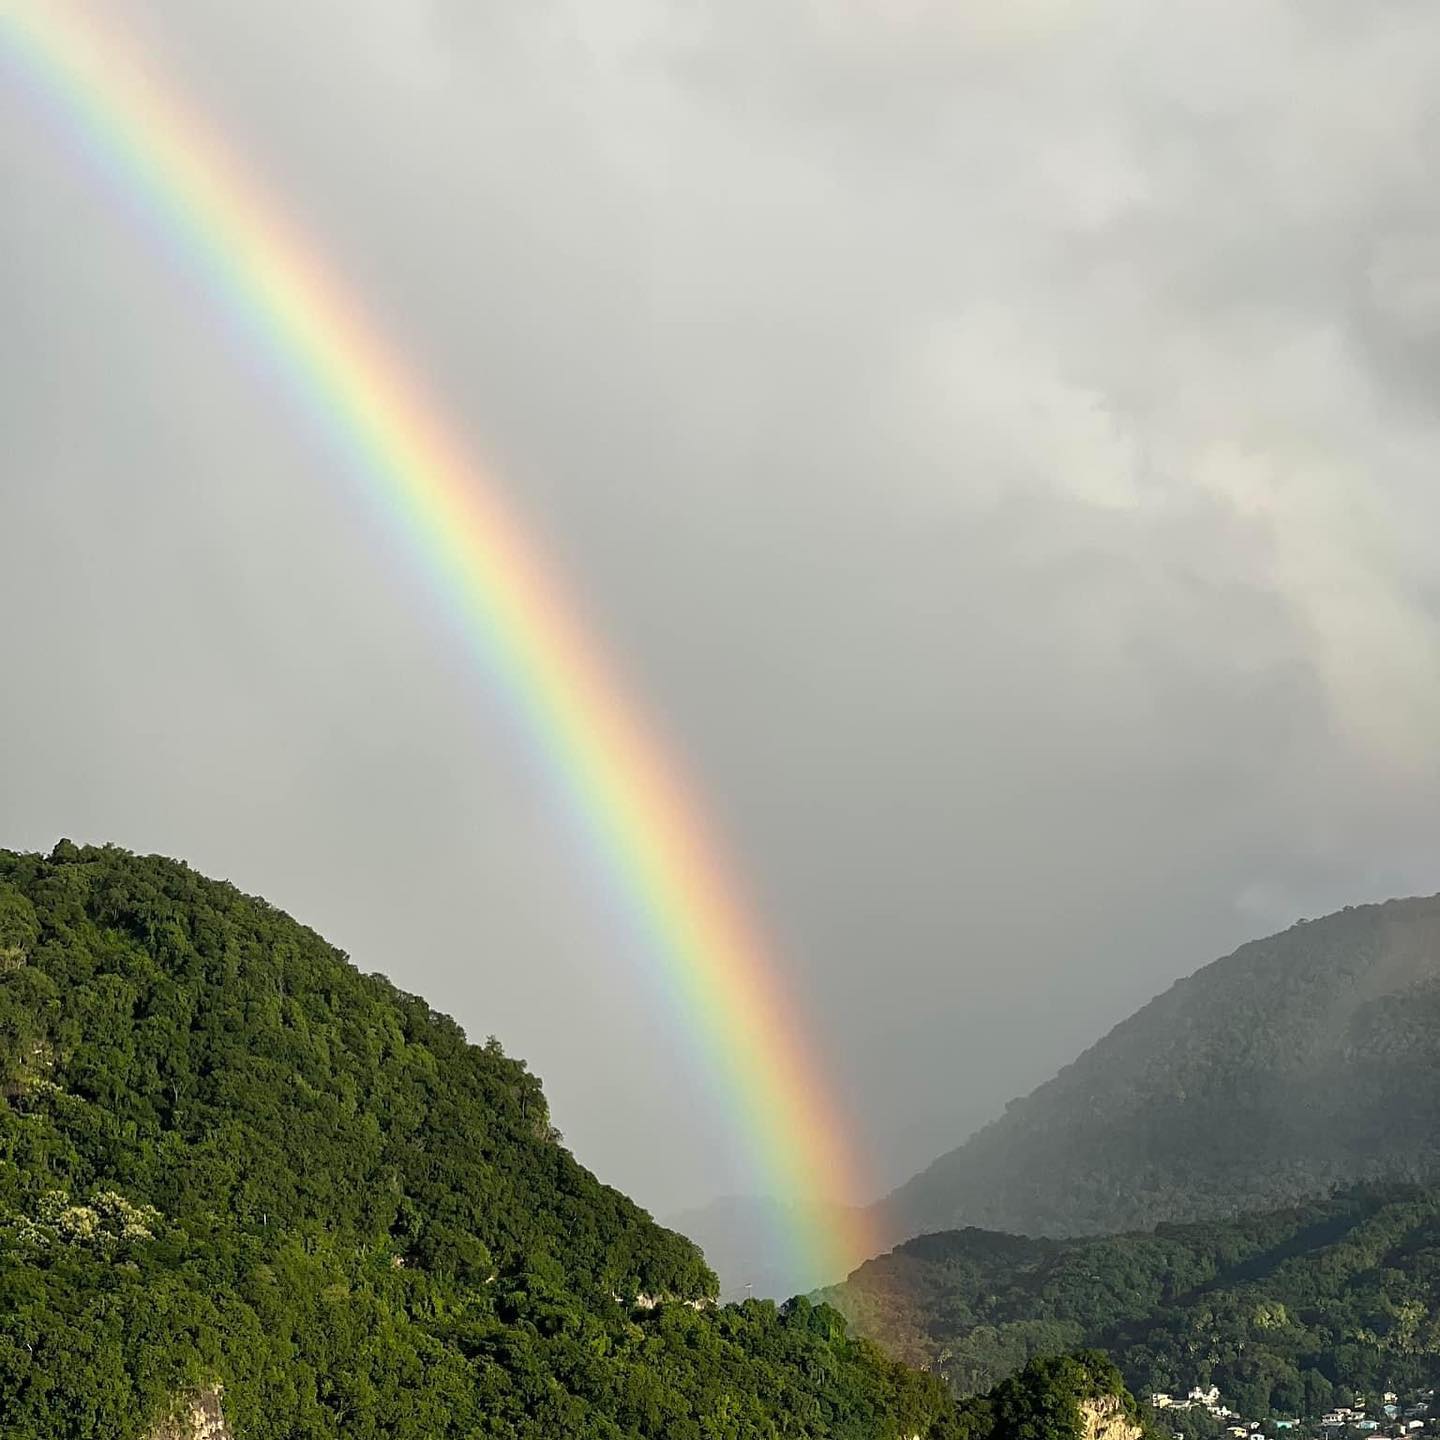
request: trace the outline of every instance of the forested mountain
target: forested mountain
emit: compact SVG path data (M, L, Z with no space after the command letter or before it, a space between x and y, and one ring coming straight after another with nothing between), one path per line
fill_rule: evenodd
M270 907L171 861L61 843L50 857L0 852L0 1431L7 1440L126 1440L153 1435L169 1410L222 1411L240 1440L436 1440L440 1437L713 1440L784 1436L858 1439L976 1434L975 1415L957 1413L940 1380L905 1369L847 1332L837 1311L807 1302L714 1307L715 1280L697 1249L586 1172L559 1142L538 1080L494 1042L471 1046L456 1023L377 976L361 975L317 935Z
M1440 1179L1440 901L1439 897L1352 908L1251 944L1197 972L1139 1010L1062 1072L887 1198L884 1227L898 1238L968 1225L1032 1234L1099 1233L1285 1204L1363 1179Z
M859 1268L844 1285L821 1293L862 1332L877 1337L906 1359L942 1370L960 1394L987 1388L1037 1354L1092 1344L1108 1350L1135 1391L1185 1393L1192 1385L1216 1383L1229 1403L1247 1417L1321 1415L1342 1386L1345 1404L1353 1391L1414 1391L1440 1382L1440 1189L1361 1187L1306 1205L1232 1220L1160 1226L1151 1232L1066 1240L1022 1237L971 1229L920 1236Z

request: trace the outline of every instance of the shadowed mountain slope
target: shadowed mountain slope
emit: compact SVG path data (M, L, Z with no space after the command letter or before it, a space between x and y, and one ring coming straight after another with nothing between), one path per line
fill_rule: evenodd
M1248 945L1172 986L997 1120L898 1189L884 1203L886 1229L897 1238L969 1225L1037 1235L1098 1233L1224 1215L1291 1202L1360 1180L1425 1180L1440 1172L1440 897L1356 907Z

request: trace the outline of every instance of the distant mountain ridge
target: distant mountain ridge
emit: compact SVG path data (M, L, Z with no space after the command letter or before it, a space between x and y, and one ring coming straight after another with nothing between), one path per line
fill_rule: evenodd
M1427 1180L1440 1173L1440 896L1354 907L1251 943L1176 983L997 1120L898 1189L882 1203L883 1228L897 1238L971 1225L1032 1235L1098 1234L1287 1204L1360 1180Z

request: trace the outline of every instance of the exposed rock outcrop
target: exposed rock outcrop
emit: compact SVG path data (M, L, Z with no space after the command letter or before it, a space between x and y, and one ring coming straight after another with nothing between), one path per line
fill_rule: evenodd
M1080 1401L1078 1408L1081 1426L1078 1440L1141 1440L1142 1428L1127 1415L1120 1396L1104 1395Z
M222 1411L222 1386L218 1385L194 1392L180 1398L173 1414L158 1425L150 1434L147 1440L234 1440Z

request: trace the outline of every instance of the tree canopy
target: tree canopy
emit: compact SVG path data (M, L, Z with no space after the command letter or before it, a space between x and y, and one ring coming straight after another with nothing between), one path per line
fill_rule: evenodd
M1248 1417L1321 1415L1340 1391L1413 1391L1440 1383L1440 1190L1396 1185L1357 1187L1308 1204L1224 1221L1159 1226L1149 1232L1067 1240L1022 1237L972 1229L922 1236L863 1266L843 1285L821 1293L861 1330L913 1362L943 1371L961 1394L987 1389L1036 1354L1092 1345L1109 1351L1135 1390L1185 1393L1192 1385L1216 1382L1229 1403Z

